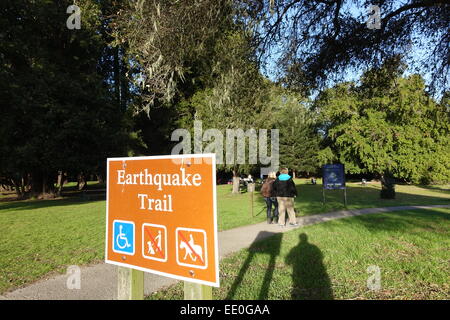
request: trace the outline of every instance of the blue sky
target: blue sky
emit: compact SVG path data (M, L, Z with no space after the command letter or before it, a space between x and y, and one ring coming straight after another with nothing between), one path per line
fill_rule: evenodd
M421 43L420 47L413 45L405 58L406 58L405 62L408 63L408 68L405 72L406 75L419 72L425 80L427 85L431 83L431 74L423 69L420 63L423 58L426 57L432 47L429 39L426 39L419 35L417 35ZM371 13L369 13L369 8L361 5L357 6L360 1L353 1L350 5L344 6L342 12L350 13L351 16L358 19L362 23L366 23ZM276 80L277 66L277 59L280 57L276 53L272 53L265 66L261 70L270 80ZM357 70L346 70L346 74L343 77L343 81L356 81L369 66L362 66ZM396 1L394 10L404 4L405 4L405 1ZM380 7L381 18L385 15L383 12L383 7ZM331 81L326 86L331 86L335 83ZM372 32L369 28L367 32ZM274 49L278 50L279 48Z

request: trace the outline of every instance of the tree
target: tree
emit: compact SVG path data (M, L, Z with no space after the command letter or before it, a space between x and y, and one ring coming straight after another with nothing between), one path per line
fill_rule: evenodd
M100 7L96 1L88 0L77 2L82 11L82 25L80 30L69 30L66 26L68 1L3 1L0 7L0 26L3 38L0 47L0 94L2 109L0 120L1 135L0 156L0 171L12 181L19 195L23 196L25 192L34 195L51 194L55 192L54 182L59 171L68 172L75 175L81 172L100 172L104 169L106 156L122 155L125 151L126 135L121 112L109 89L108 81L98 67L104 49L107 45L101 33Z
M224 34L217 41L211 58L212 62L212 72L205 83L207 87L196 92L188 102L195 111L192 120L201 120L205 129L216 129L220 131L222 136L226 136L230 129L242 130L242 134L246 135L244 142L249 138L249 149L251 136L258 135L258 129L272 128L273 122L269 97L269 91L270 85L269 81L263 78L258 69L258 65L252 60L254 57L248 36L239 31L231 31ZM244 171L249 172L251 168L257 164L250 161L250 149L246 152L245 159L237 159L237 153L233 154L233 159L226 159L223 149L217 151L224 160L220 168L233 171L233 193L237 193L239 185L239 175ZM237 140L242 139L237 136Z
M149 115L150 107L156 103L170 104L179 92L180 85L192 79L191 73L201 70L209 73L211 66L209 57L215 42L219 37L221 33L227 30L233 25L231 0L158 1L134 1L128 0L114 18L114 35L117 44L125 45L129 48L127 56L139 66L140 74L132 79L136 87L140 88L143 99L143 103L134 106L136 114L144 110Z
M295 175L295 171L308 173L314 172L318 169L317 160L317 155L320 149L320 138L316 130L316 120L313 113L311 112L306 104L308 101L297 94L291 93L285 90L277 96L280 105L279 110L276 116L277 120L275 125L280 131L280 162L282 165L292 169Z
M246 26L255 33L255 44L260 50L260 55L263 60L272 60L275 55L280 57L278 64L286 72L292 83L297 78L307 80L307 87L313 87L318 84L323 85L334 75L344 76L347 71L358 70L362 64L378 68L385 58L401 53L406 55L410 62L415 61L421 70L432 73L433 82L431 87L438 91L446 90L450 65L448 21L450 14L450 4L444 0L411 0L405 1L383 0L360 0L356 1L344 0L313 0L309 1L297 0L288 0L284 1L241 1L241 9L248 17ZM379 15L380 28L368 28L367 23L370 18L378 19L374 10L367 11L375 5L379 7ZM412 48L424 48L428 48L419 55Z
M216 42L227 32L236 29L232 16L232 0L197 0L193 1L122 1L123 7L112 16L114 44L127 47L126 58L135 70L134 74L128 74L128 78L132 83L133 90L138 96L130 106L133 113L133 130L142 143L134 150L139 154L154 154L169 153L174 143L170 139L172 131L178 128L192 128L195 115L195 109L191 102L193 95L198 92L212 87L214 79L221 76L213 66L217 61Z
M391 175L414 183L436 181L450 181L450 167L445 159L449 158L449 119L444 107L434 101L425 91L424 80L416 74L401 78L402 65L398 59L388 60L381 68L369 70L362 76L359 87L351 83L343 83L321 93L315 103L315 108L320 113L328 146L321 151L322 161L338 161L345 164L347 172L354 173L370 172L381 175L384 190L389 182Z

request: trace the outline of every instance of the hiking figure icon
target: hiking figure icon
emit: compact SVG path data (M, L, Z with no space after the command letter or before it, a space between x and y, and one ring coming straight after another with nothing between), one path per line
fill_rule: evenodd
M167 254L167 229L164 225L160 225L148 223L144 223L142 226L142 255L145 259L154 260L162 262L166 262L168 257Z
M163 250L161 248L161 229L160 231L159 229L158 234L154 239L157 243L156 244L157 250L159 251ZM153 247L153 241L148 241L147 243L149 248L148 253L152 255L156 254L155 253L155 251Z

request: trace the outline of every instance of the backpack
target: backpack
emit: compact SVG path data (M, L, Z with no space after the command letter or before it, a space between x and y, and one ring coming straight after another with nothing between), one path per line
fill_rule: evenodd
M270 178L268 178L263 184L261 188L261 195L266 198L267 198L271 197L272 187L272 185L275 180L276 179Z

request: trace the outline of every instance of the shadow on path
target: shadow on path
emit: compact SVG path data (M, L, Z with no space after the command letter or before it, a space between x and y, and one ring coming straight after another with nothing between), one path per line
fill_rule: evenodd
M269 290L275 268L276 258L279 255L283 234L264 231L259 232L251 246L248 248L249 253L241 268L226 297L227 300L233 299L237 290L241 284L243 279L249 268L256 254L268 254L270 257L258 297L259 300L266 300L268 297ZM260 240L268 238L271 237L270 241L260 242Z
M331 282L323 262L323 255L318 247L308 242L307 236L304 232L299 235L299 241L298 245L291 249L285 260L288 265L292 265L292 285L291 297L293 300L320 299L333 299L333 294L331 286Z

